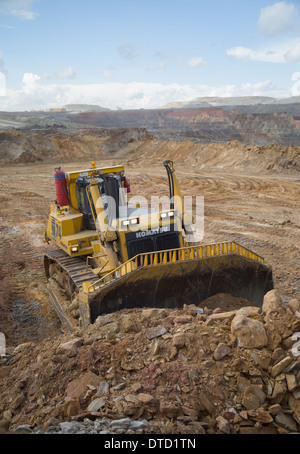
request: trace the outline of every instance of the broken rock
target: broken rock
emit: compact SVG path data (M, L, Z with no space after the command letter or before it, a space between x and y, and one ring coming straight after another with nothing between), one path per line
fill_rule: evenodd
M180 316L174 317L173 322L175 325L178 324L184 324L189 323L192 319L192 317L187 315L182 315L184 316Z
M58 407L60 411L60 414L67 418L69 418L80 413L81 409L79 401L76 397L76 399L70 398L67 397L62 405Z
M275 418L276 423L282 427L290 431L296 432L297 430L297 425L294 419L289 415L282 412L280 412Z
M214 406L204 391L200 391L197 397L198 399L198 404L200 404L200 408L198 409L201 411L203 409L207 411L210 415L213 414L214 410Z
M213 314L208 317L205 323L209 326L209 325L213 325L216 321L223 321L227 319L232 320L235 316L237 311L235 309L234 311L230 311L226 312Z
M266 394L258 387L252 384L251 384L247 387L246 387L243 394L242 403L247 410L257 410L264 402L266 398Z
M109 392L109 385L107 381L106 380L102 380L99 385L97 389L97 396L100 397L101 397L108 394Z
M262 356L261 354L252 352L251 355L251 356L255 363L265 370L268 370L270 364L271 358L270 356Z
M284 358L278 363L274 366L272 368L271 372L271 376L274 378L280 374L293 360L291 357L287 356Z
M286 374L286 378L287 386L289 391L292 392L297 388L297 381L295 375L291 374Z
M231 432L231 426L227 419L221 416L220 416L216 418L217 425L217 429L226 434L230 434Z
M264 408L259 408L253 413L255 413L252 417L253 420L258 422L262 424L267 424L273 422L273 418L270 413L269 411L262 409Z
M224 343L219 343L213 354L214 359L217 361L221 360L222 359L226 356L230 354L231 350L229 346L228 345Z
M148 404L146 403L150 403L153 399L153 396L149 394L143 393L139 393L138 396L137 395L139 401Z
M275 385L272 395L271 394L271 399L274 404L280 404L285 396L286 395L287 387L285 381L281 381L283 382L276 382Z
M160 402L160 407L159 409L161 414L171 419L175 418L179 415L180 411L180 407L179 409L176 405L170 403Z
M248 410L254 410L259 408L260 407L260 403L259 399L254 393L250 392L246 392L243 396L242 401L243 406Z
M60 344L57 349L56 353L59 354L68 353L77 349L81 347L83 343L83 338L74 338L67 342Z
M289 407L293 412L293 417L297 422L300 426L300 399L295 398L293 394L290 394L288 400Z
M102 398L95 398L90 404L87 410L92 412L96 412L100 410L105 404L105 400Z
M279 404L273 404L275 405L271 405L268 409L269 413L274 416L277 416L282 410L281 405Z
M258 320L262 322L264 322L264 320L262 315L260 312L260 308L258 307L252 306L248 306L240 309L236 312L236 315L243 315L250 318Z
M70 382L67 388L67 396L68 396L75 399L78 398L80 403L82 403L84 399L84 397L88 389L88 385L91 385L97 387L99 384L99 377L95 374L89 371L77 379Z
M253 349L256 348L258 349L266 346L268 342L267 334L263 324L260 321L251 319L243 315L236 315L232 321L231 326L231 332L238 340L238 344L240 347Z
M176 333L173 337L172 342L175 347L182 348L186 345L187 339L186 334L184 333Z
M148 339L150 340L157 337L161 336L167 332L166 328L162 326L157 326L159 327L150 328L148 329L147 334L146 333Z

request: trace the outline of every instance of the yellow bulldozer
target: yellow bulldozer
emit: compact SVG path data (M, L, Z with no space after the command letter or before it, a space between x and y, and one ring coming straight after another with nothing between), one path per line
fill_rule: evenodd
M138 204L130 204L127 199L131 187L123 166L97 167L94 162L85 170L65 173L60 167L55 169L56 201L51 204L45 240L55 246L44 255L44 264L51 301L61 321L71 331L75 325L86 326L94 322L101 315L127 308L145 307L178 308L191 304L198 305L208 297L221 293L244 298L261 306L265 294L273 288L272 268L265 263L263 258L246 248L234 242L207 244L186 242L192 218L186 211L175 174L173 161L165 161L170 193L170 205L165 209L146 209Z

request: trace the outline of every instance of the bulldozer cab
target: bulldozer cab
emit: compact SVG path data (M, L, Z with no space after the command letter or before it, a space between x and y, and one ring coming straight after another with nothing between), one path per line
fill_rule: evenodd
M94 182L96 181L100 196L102 200L102 204L106 214L108 225L111 225L113 219L119 218L120 206L125 205L125 198L123 193L122 180L122 176L110 174L107 175L99 173L92 176ZM97 215L96 214L95 204L90 191L91 181L91 175L82 172L76 180L76 193L78 208L83 214L83 224L86 229L91 230L96 230ZM111 202L113 200L113 205Z

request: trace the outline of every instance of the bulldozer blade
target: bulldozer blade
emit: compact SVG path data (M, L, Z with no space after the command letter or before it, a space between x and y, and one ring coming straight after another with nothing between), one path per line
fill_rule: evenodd
M179 308L191 304L198 305L207 298L220 293L230 294L235 297L241 297L261 307L264 295L274 288L271 266L233 254L231 255L210 257L186 261L165 263L139 268L123 276L104 286L98 291L88 295L88 301L90 313L89 322L93 323L99 315L110 313L126 308L148 307L163 308Z

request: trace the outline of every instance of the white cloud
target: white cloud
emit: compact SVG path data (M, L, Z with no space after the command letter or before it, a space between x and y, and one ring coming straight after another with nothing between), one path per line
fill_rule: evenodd
M187 61L187 65L190 67L195 68L202 66L205 63L202 57L193 57Z
M76 73L73 67L69 66L65 68L57 74L58 76L58 78L65 79L71 79L75 78L76 74Z
M145 71L152 72L165 69L166 67L166 63L162 61L154 65L150 66L145 69L147 70Z
M5 96L6 94L6 78L4 73L0 71L0 97Z
M261 33L271 36L287 31L294 27L294 17L297 11L294 4L288 4L285 2L278 2L271 6L266 7L261 9L258 25Z
M296 38L288 41L271 45L263 49L254 50L246 47L238 46L227 50L227 55L243 60L247 60L264 62L273 63L296 63L300 62L300 38Z
M233 96L259 95L279 97L291 96L291 92L286 91L272 85L271 81L266 81L255 84L244 83L240 86L230 85L211 86L207 85L191 85L148 83L109 83L84 85L76 84L49 84L39 76L31 73L25 73L22 88L18 90L6 89L6 97L1 97L1 110L14 111L46 109L62 106L66 104L96 104L113 109L121 108L126 109L155 108L177 101L188 101L197 97L218 96L228 97Z
M293 73L291 80L294 81L298 80L299 78L300 80L300 72L295 72L297 73Z
M179 100L188 100L198 96L231 96L234 91L234 86L226 86L213 87L202 85L192 85L141 83L110 83L85 85L73 84L50 84L43 80L40 76L30 73L26 73L23 78L23 87L19 90L7 90L7 94L6 98L1 98L1 110L7 110L11 111L22 110L32 110L56 107L66 104L74 104L78 103L95 104L114 109L120 108L125 109L154 108Z
M126 43L124 44L123 44L118 47L118 51L120 55L120 56L126 60L130 60L136 58L137 54L135 47L135 46Z
M299 63L300 61L300 42L297 44L296 44L294 48L290 50L288 50L285 54L285 60L289 63Z
M107 69L109 70L104 70L103 72L103 76L107 79L113 79L115 78L115 74L113 70Z
M4 62L3 55L0 51L0 72L4 74L6 74L5 66Z
M21 20L32 20L36 18L38 14L31 10L33 3L37 0L0 0L0 12L6 14L11 15Z
M30 93L28 94L35 93L35 92L39 87L39 82L41 81L41 77L37 75L35 75L31 73L25 73L22 80L23 84L23 89L24 93Z
M69 67L64 68L60 71L54 71L51 73L47 73L42 75L41 78L45 80L58 79L64 80L65 79L73 79L76 77L76 73L75 69L71 66L67 66Z
M36 18L36 13L32 12L34 11L22 10L12 10L11 13L11 15L16 17L22 20L32 20Z
M243 83L240 88L241 97L242 96L261 96L282 97L283 95L281 88L273 84L270 80L265 80L267 81L263 81L256 83L253 84L249 83Z
M253 56L253 52L251 49L240 46L238 46L227 50L227 55L235 57L239 59L245 59L245 60L249 59Z
M292 86L292 91L291 89L292 95L293 96L299 96L300 94L300 72L297 72L293 74L291 80L295 82Z

